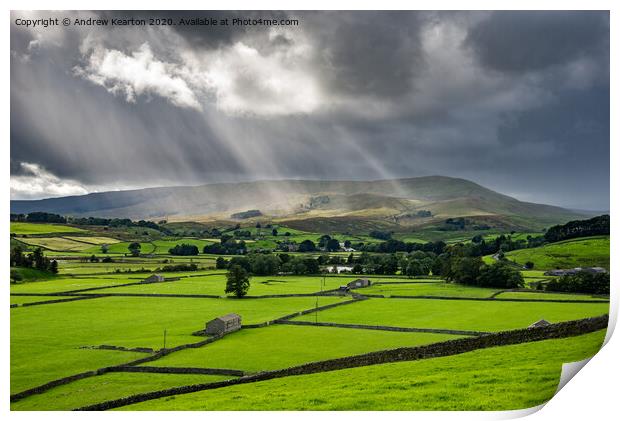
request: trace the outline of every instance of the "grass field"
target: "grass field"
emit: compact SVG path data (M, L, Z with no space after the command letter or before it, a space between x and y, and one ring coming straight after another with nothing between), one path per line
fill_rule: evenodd
M305 298L246 300L111 297L56 304L11 309L11 387L14 392L65 376L108 365L127 362L140 356L126 352L79 349L84 346L108 345L159 348L163 347L163 332L167 330L167 347L200 341L190 333L204 328L205 322L219 315L234 312L240 313L245 323L257 323L267 321L297 311L314 307L316 302L314 297ZM343 298L320 297L319 305L337 302Z
M591 237L581 238L548 244L541 247L517 250L506 253L505 257L510 260L522 265L529 261L534 262L534 269L545 270L560 268L565 268L599 266L609 269L610 241L608 236L601 236L597 237Z
M302 276L288 276L284 277L272 276L266 276L260 277L256 276L251 278L250 287L247 295L296 294L305 294L318 292L322 290L335 289L357 277L338 278L334 277L325 277L325 284L322 277ZM213 271L212 273L201 276L193 276L174 282L158 283L130 286L115 289L115 292L144 293L159 293L202 294L223 296L226 283L226 276L220 271Z
M87 243L72 240L67 238L59 237L29 237L27 238L21 238L20 241L32 246L38 246L49 250L69 252L74 251L84 251L92 247L92 245Z
M210 375L176 374L134 373L108 373L104 375L83 379L77 382L62 386L43 394L35 395L11 405L11 410L17 411L22 410L70 410L81 406L98 403L104 400L121 398L130 394L140 393L180 386L225 380L229 377Z
M10 303L21 305L10 310L11 338L11 393L16 393L60 378L112 365L125 364L150 354L131 351L92 349L100 345L158 350L172 347L204 341L204 337L191 335L215 317L237 312L245 328L200 347L173 352L144 365L159 367L222 368L254 372L284 368L310 362L399 347L421 345L458 338L456 334L403 332L335 327L280 324L247 327L329 304L348 303L291 319L295 321L320 322L490 332L526 327L540 319L557 322L607 314L609 303L576 303L534 302L528 300L591 300L600 298L577 294L550 294L538 292L504 292L497 297L524 301L476 300L490 297L500 290L447 283L437 278L367 275L373 284L354 293L385 296L350 302L352 296L285 296L333 290L361 276L348 274L320 276L252 276L246 299L225 298L226 270L214 270L217 255L171 256L167 250L177 244L195 244L200 250L213 239L163 238L144 234L136 229L83 231L83 235L62 230L63 226L47 225L62 231L38 232L11 240L44 247L46 256L57 258L60 273L53 275L31 269L11 268L23 275L24 282L10 285L11 294L44 294L37 296L10 295ZM471 352L458 356L375 366L280 379L151 401L122 409L514 409L538 404L552 396L562 362L581 359L597 351L604 332L579 337ZM107 373L66 384L12 403L12 410L65 410L144 392L227 379L222 376L187 374ZM600 237L553 244L537 249L519 250L537 258L535 270L521 271L527 284L546 279L543 265L566 260L574 267L609 255L609 237ZM279 236L271 237L271 229L261 228L262 238L248 243L251 248L271 247L288 230L292 241L318 240L319 234L278 227ZM148 284L139 283L165 265L196 263L200 270L161 273L180 280ZM68 297L51 294L102 287L82 294L112 294L58 303L47 302ZM128 244L142 237L140 257L129 257ZM112 258L112 263L89 262L91 256ZM176 295L212 295L222 298L172 297ZM341 236L336 238L367 241L367 236ZM316 257L321 253L289 253L303 258ZM26 224L29 230L43 230L44 224ZM428 296L430 298L389 298L397 296ZM109 244L108 254L101 253L101 244ZM348 251L328 254L347 257ZM20 306L31 302L44 302L35 306Z
M506 410L527 408L539 405L551 399L557 388L563 363L582 360L591 356L599 350L605 335L604 330L594 333L566 339L560 339L481 350L455 356L410 362L394 363L278 379L158 399L119 408L123 410L402 410Z
M396 295L401 296L436 296L459 297L471 297L486 298L499 291L498 289L472 287L463 285L439 282L433 283L409 284L375 284L368 287L355 291L364 294L379 294L387 297Z
M95 245L100 245L107 244L109 245L121 242L120 240L113 238L109 237L93 236L65 236L63 237L71 240L78 241Z
M413 346L459 338L456 335L379 331L306 326L275 325L260 329L250 329L237 332L222 340L201 348L184 350L144 365L156 366L222 368L235 369L252 372L285 368L313 361L336 358L379 350L408 346Z
M497 298L505 298L530 299L558 300L603 300L607 298L598 297L585 294L571 294L549 293L523 292L505 292L497 296Z
M46 293L63 292L88 288L107 286L122 284L133 282L138 282L145 278L145 276L134 275L130 277L123 275L111 275L92 277L70 277L59 275L49 280L16 284L10 285L10 293Z
M48 224L38 223L12 222L10 224L10 233L13 234L23 235L40 234L63 233L69 233L86 232L85 230L78 228L65 225Z
M607 313L609 305L604 303L582 304L556 303L479 301L402 299L370 299L356 304L324 310L318 314L318 322L357 323L364 319L364 324L406 327L488 331L497 331L522 328L526 327L540 319L545 319L551 322L557 322L601 315ZM315 321L314 315L304 315L293 320Z

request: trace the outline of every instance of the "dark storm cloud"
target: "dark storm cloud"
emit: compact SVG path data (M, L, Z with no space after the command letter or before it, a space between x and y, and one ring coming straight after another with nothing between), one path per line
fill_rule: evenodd
M319 64L322 75L332 89L351 95L367 95L383 97L395 97L410 91L415 73L423 64L423 56L420 43L420 34L424 21L424 16L418 13L396 12L323 12L312 15L309 20L320 28L315 34L317 42L322 54Z
M419 12L155 12L156 17L299 17L300 26L281 28L248 27L228 28L71 28L49 31L11 27L11 172L13 197L36 197L105 189L270 178L372 179L436 174L463 177L524 199L586 209L606 209L609 205L609 14L585 12L491 13ZM143 17L151 12L79 12L91 16Z
M602 54L609 50L609 14L605 12L583 11L498 11L471 29L466 40L479 56L484 65L496 70L510 72L520 72L545 69L550 66L561 65L580 57Z

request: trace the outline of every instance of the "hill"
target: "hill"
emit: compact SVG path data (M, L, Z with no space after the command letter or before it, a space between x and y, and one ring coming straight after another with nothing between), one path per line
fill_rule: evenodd
M609 236L597 236L593 237L587 237L562 241L545 245L540 247L516 250L506 253L505 256L508 260L516 262L522 266L529 261L534 263L534 269L541 270L562 269L578 267L603 267L609 269L610 265L610 241Z
M405 227L418 227L431 226L452 217L468 217L480 224L507 229L538 229L584 216L577 212L557 207L520 201L467 180L440 176L368 181L339 181L289 180L210 184L199 186L166 187L124 191L114 191L39 200L11 200L11 213L24 213L40 211L77 216L123 217L138 219L170 218L176 220L231 220L231 215L253 210L261 213L260 219L270 219L302 225L306 227L316 222L325 223L325 219L337 218L334 223L349 225L368 224L397 231Z

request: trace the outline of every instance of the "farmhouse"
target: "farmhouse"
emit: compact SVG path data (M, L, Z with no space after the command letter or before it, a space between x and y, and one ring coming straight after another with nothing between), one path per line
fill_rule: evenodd
M165 280L164 276L157 274L153 274L142 281L142 283L149 283L164 282Z
M218 335L233 332L241 328L241 316L235 313L231 313L226 315L218 317L208 322L207 321L205 332L209 335Z
M370 286L371 282L369 279L365 278L360 278L355 280L348 283L347 287L351 289L367 287Z
M539 327L550 326L548 325L552 324L544 319L541 319L527 327L530 328L534 328Z

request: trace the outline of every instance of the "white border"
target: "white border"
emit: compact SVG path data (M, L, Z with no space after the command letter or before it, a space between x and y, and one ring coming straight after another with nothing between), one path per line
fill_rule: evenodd
M612 329L610 325L607 345L547 405L529 410L500 412L326 412L237 412L233 413L211 412L192 412L92 413L76 413L54 412L41 413L13 412L7 415L16 420L28 419L33 415L50 419L115 417L122 420L133 418L156 420L167 419L172 416L195 419L207 417L219 419L288 420L293 417L299 420L315 421L317 417L363 420L369 420L378 417L388 417L392 420L401 419L469 419L473 420L514 418L536 412L531 417L536 420L611 419L617 417L619 407L617 393L620 371L620 343L616 336L608 339ZM87 6L82 2L71 0L49 2L39 1L19 1L9 0L6 15L8 19L9 10L39 9L44 10L130 10L167 9L172 5L181 10L217 9L222 10L343 10L347 9L364 10L382 9L387 10L417 9L422 10L611 10L611 75L618 74L617 54L614 50L618 34L615 2L602 0L577 1L568 0L554 2L541 0L501 1L443 1L409 2L401 0L385 0L379 1L359 0L355 2L332 0L299 1L267 0L256 2L245 0L236 0L213 2L178 0L174 2L145 3L114 0L89 2ZM0 238L9 239L9 162L10 70L9 40L10 26L7 21L3 32L4 50L2 72L5 87L2 105L3 139L0 143L4 164L5 175L0 203L3 216ZM9 290L7 259L3 260L2 301L0 307L4 342L0 350L3 362L0 411L5 416L9 411L9 401L6 395L9 388ZM614 118L617 107L618 87L611 77L611 139L617 138L618 130ZM615 274L615 262L619 253L615 246L615 239L620 238L620 229L612 223L611 272ZM617 318L618 304L618 290L614 275L612 282L612 299L610 315L614 326ZM617 179L619 173L614 164L618 164L618 147L611 141L611 180ZM8 256L9 241L2 241L0 247L0 256ZM612 184L611 211L617 208L618 199Z

